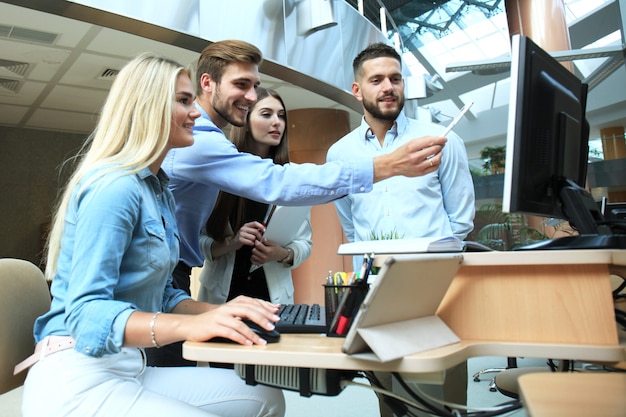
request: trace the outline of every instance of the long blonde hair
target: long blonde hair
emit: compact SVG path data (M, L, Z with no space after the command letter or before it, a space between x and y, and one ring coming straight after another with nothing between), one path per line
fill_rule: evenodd
M135 173L149 166L160 157L168 145L176 93L175 89L178 76L182 73L192 78L191 72L181 64L168 58L149 53L144 53L131 60L116 76L103 108L97 125L77 156L80 162L64 189L53 219L47 246L46 278L50 280L54 277L57 267L57 261L61 248L65 217L74 191L81 183L78 194L92 183L106 174L115 171L121 175ZM87 173L92 171L96 173L81 184Z

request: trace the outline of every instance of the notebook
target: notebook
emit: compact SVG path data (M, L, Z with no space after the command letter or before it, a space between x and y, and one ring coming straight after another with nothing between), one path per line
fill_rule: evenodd
M304 226L304 222L310 218L311 206L270 206L269 210L263 223L267 225L263 237L280 245L285 246L294 240ZM250 265L250 273L262 266L260 265Z
M459 338L454 333L435 313L458 270L463 258L461 253L442 253L440 254L396 255L387 258L359 309L342 346L342 351L360 358L384 362L401 358L407 355L459 342Z
M310 217L311 206L276 206L272 214L270 219L267 219L267 226L263 237L282 245L287 245L292 241L299 232L302 227L304 222Z

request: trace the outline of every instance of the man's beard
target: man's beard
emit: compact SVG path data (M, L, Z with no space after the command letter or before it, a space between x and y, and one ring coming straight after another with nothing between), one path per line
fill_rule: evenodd
M213 96L213 100L212 105L214 110L219 116L230 124L237 127L241 127L245 125L245 120L240 120L236 119L229 113L228 108L228 104L221 100L221 96L218 89Z
M394 109L390 109L386 111L382 111L378 106L378 101L369 101L364 98L362 103L365 110L375 118L380 120L395 121L402 109L404 104L404 97L393 96L398 100L396 101L397 107Z

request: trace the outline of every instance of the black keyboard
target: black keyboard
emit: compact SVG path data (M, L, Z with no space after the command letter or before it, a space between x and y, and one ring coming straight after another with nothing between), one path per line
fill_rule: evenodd
M282 304L278 313L280 319L276 324L276 330L280 333L326 333L326 325L325 308L317 304Z

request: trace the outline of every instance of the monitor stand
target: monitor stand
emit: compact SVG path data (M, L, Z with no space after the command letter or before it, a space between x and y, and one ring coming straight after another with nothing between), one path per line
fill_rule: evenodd
M569 236L538 242L513 249L516 250L570 250L593 249L626 249L626 234L589 234L585 235Z

